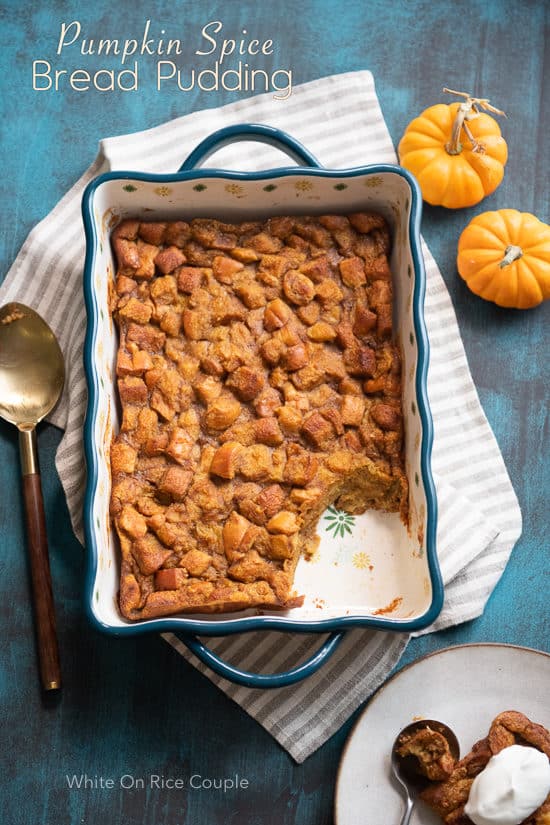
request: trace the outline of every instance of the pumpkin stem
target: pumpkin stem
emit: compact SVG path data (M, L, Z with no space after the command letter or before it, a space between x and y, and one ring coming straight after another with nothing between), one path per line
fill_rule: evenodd
M471 131L467 125L466 121L474 119L480 114L479 110L482 109L499 115L506 116L504 112L491 105L488 99L474 97L467 93L449 89L445 87L442 91L465 98L459 106L454 120L450 139L445 146L446 151L452 155L457 155L461 153L463 147L460 141L461 132L463 128L472 145L472 151L482 153L485 147L474 138Z
M504 257L499 264L499 268L503 268L518 259L522 257L523 253L522 248L516 245L510 245L506 247Z
M463 127L465 132L472 145L472 152L476 152L481 154L485 153L485 148L484 144L480 143L476 140L466 122L464 120Z

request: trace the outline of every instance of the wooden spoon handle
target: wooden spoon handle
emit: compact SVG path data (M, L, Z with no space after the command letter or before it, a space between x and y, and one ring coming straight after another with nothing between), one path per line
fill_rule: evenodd
M42 686L46 691L61 688L61 678L55 616L43 500L40 476L38 472L23 474L23 489L32 585L39 661Z

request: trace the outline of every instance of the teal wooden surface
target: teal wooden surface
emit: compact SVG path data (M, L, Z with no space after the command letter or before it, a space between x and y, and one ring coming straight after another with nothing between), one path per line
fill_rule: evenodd
M5 274L31 227L44 216L93 160L100 137L141 129L185 113L236 99L232 93L155 91L153 78L145 73L139 92L33 92L31 66L33 59L55 59L59 69L79 66L78 55L54 56L61 23L79 20L88 37L138 37L146 19L185 41L181 61L189 65L202 25L218 19L234 37L244 28L262 39L273 38L275 54L256 67L292 67L294 84L332 73L368 68L373 71L382 108L395 143L411 117L440 98L443 84L487 96L510 115L501 125L509 145L510 159L503 184L489 200L460 213L426 207L422 227L452 295L478 393L502 450L523 510L524 532L482 618L466 625L412 641L401 664L446 645L474 641L508 642L550 650L548 594L548 508L549 473L548 390L548 305L529 312L502 311L472 296L456 275L455 252L459 233L471 217L487 209L514 207L550 220L548 193L550 106L548 87L548 14L544 0L474 2L350 0L343 6L327 0L259 5L251 0L212 2L99 2L82 6L70 0L26 4L3 0L0 60L3 171L0 232L1 278ZM73 535L53 460L60 435L53 427L41 427L39 441L65 686L61 702L44 704L38 688L30 608L15 432L0 422L0 605L2 628L0 669L3 745L0 756L2 821L9 825L116 825L188 825L212 823L323 825L332 821L332 801L338 762L352 720L302 766L296 766L267 734L157 637L122 641L92 633L82 614L83 552ZM117 780L126 774L136 777L197 775L207 778L241 776L249 786L235 790L119 789ZM117 788L68 789L65 775L116 778ZM102 58L89 56L79 65L100 68Z

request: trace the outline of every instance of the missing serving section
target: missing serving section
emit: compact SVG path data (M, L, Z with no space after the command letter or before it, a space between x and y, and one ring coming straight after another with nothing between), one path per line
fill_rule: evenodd
M390 242L387 224L379 214L357 212L348 216L276 217L261 223L228 224L209 219L169 222L122 221L112 237L118 267L111 305L120 332L117 371L123 422L111 448L112 485L111 512L122 549L120 608L126 618L137 619L177 613L231 611L251 607L291 607L301 603L291 588L299 555L315 549L317 519L331 502L353 514L372 508L407 513L407 484L403 469L400 358L392 337L392 283L388 260Z

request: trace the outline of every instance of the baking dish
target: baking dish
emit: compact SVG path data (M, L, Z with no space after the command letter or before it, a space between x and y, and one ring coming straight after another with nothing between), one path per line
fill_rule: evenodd
M423 314L425 280L419 233L421 198L416 182L406 170L393 165L374 165L338 171L323 169L303 146L283 132L265 125L247 124L223 128L202 141L173 176L120 172L101 174L88 185L83 196L83 217L87 243L84 278L87 324L84 358L89 394L84 434L87 475L84 518L87 551L86 608L92 623L103 631L123 636L155 631L174 631L202 661L227 679L250 686L275 687L294 682L314 672L333 653L347 628L360 626L405 632L418 630L433 622L442 607L443 589L435 549L437 502L430 468L432 425L426 387L429 350ZM397 515L372 512L353 517L331 508L319 519L320 549L312 560L301 559L296 572L296 589L306 596L302 607L287 611L255 611L210 615L184 615L133 622L126 621L118 612L118 549L109 518L110 475L109 452L112 434L119 427L115 386L116 332L109 311L109 284L116 271L109 239L113 227L125 217L159 220L210 216L233 222L285 214L345 213L371 209L382 213L391 225L396 338L402 353L406 467L410 490L410 524L405 527ZM217 636L260 629L331 633L311 659L290 671L270 675L245 673L218 658L195 634ZM197 168L213 151L236 140L257 140L278 147L301 165L254 173Z

